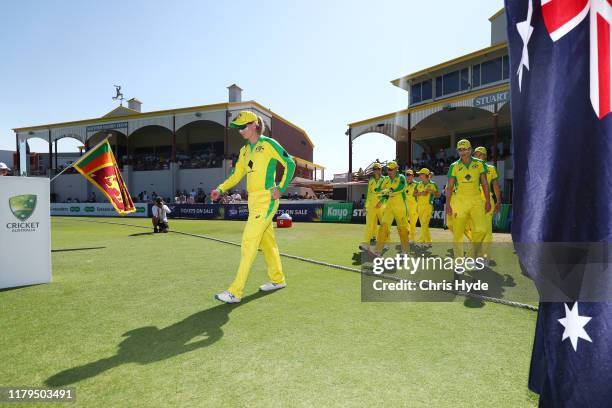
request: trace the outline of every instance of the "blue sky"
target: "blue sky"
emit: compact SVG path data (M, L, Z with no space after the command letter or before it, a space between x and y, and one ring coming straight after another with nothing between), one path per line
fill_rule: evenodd
M292 1L228 2L212 1L37 1L25 0L0 3L0 74L3 96L0 100L0 150L15 150L14 127L98 117L115 108L113 84L122 84L125 98L136 97L143 101L143 111L147 111L222 102L228 100L226 86L236 82L244 89L243 100L254 99L306 130L315 144L314 161L327 166L326 179L348 168L347 123L406 108L407 93L389 83L392 79L490 45L489 17L503 6L503 0L481 0L428 2L408 0ZM354 142L354 169L366 165L376 158L392 158L395 153L394 141L384 136L369 133ZM47 151L47 143L41 141L32 143L33 151ZM67 150L74 147L67 141L60 146Z

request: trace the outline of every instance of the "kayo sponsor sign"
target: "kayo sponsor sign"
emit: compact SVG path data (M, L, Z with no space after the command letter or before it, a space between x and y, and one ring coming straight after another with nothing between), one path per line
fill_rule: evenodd
M352 203L325 203L323 210L323 216L322 220L328 222L350 222L353 214Z

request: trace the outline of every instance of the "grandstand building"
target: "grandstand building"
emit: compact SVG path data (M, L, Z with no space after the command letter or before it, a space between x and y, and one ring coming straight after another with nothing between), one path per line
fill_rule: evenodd
M401 166L414 168L427 167L438 175L445 174L450 163L456 159L455 147L457 139L468 138L474 146L483 145L489 150L489 159L496 163L505 202L509 202L512 190L511 125L509 105L509 64L506 31L506 15L503 9L491 17L491 41L490 46L439 64L409 74L391 81L393 85L407 91L408 103L405 109L348 124L349 166L350 182L359 178L353 171L352 158L352 143L366 133L379 133L392 138L396 143L396 158ZM358 189L348 196L360 196L362 190ZM441 187L446 183L441 176L438 183ZM368 168L360 172L367 175Z
M57 141L66 138L76 139L83 144L82 153L108 137L129 190L135 196L146 190L149 196L153 192L165 197L174 197L177 191L188 191L202 189L207 193L229 175L240 149L245 142L236 129L229 128L229 123L239 110L250 110L261 116L266 123L267 129L265 134L278 140L294 158L297 164L295 176L304 179L324 179L324 167L313 163L313 144L307 133L302 129L255 101L242 101L241 90L236 84L229 86L229 101L222 103L150 112L141 112L141 102L135 98L129 99L127 107L120 106L99 118L18 128L14 129L17 147L14 163L20 169L14 174L52 176L79 158L80 153L57 153ZM92 190L92 186L79 174L66 172L52 183L52 193L61 201L69 197L84 200ZM29 153L27 141L34 138L39 138L49 142L49 152L43 154ZM235 189L243 190L244 182Z

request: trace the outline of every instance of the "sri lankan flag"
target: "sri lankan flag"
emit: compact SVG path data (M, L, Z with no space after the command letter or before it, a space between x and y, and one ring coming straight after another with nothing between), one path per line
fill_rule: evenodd
M134 204L122 177L108 140L105 140L84 154L72 167L74 168L101 191L107 198L114 207L117 212L122 215L129 213L135 212Z

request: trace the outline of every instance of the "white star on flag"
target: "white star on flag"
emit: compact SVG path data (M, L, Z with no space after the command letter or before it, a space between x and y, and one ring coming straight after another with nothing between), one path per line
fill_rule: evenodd
M566 317L564 318L558 319L559 323L565 327L562 338L562 342L569 337L574 350L577 351L578 338L581 338L590 342L592 342L592 340L584 329L584 327L591 319L591 317L585 316L580 316L578 312L578 302L575 302L573 308L571 309L564 303Z
M523 68L529 69L529 62L528 43L533 32L534 28L531 24L532 17L533 11L533 7L532 0L528 0L528 12L526 20L516 24L517 31L523 42L523 47L521 60L518 67L517 73L519 81L519 91L521 91L522 85Z

